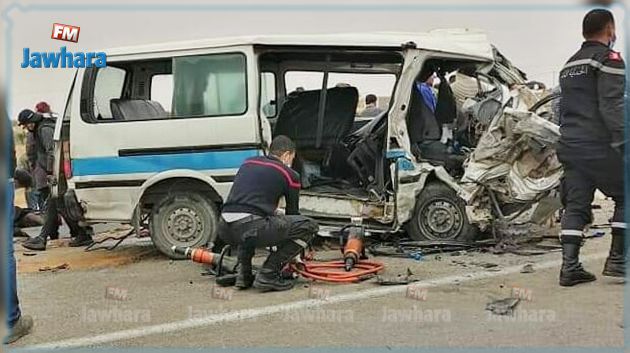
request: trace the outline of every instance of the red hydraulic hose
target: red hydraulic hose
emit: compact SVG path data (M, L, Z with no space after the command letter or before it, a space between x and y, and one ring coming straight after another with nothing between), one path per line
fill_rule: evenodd
M323 281L341 283L349 283L358 282L365 279L374 274L384 269L384 264L379 262L369 261L359 261L351 271L345 271L345 261L333 261L327 262L307 261L300 264L291 264L291 269L306 278Z

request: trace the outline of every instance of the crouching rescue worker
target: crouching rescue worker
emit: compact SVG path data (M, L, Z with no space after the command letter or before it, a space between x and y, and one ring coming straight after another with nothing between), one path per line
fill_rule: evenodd
M625 66L620 54L612 50L616 38L614 18L611 12L603 9L589 11L583 21L583 35L586 40L579 51L570 59L560 73L561 97L560 109L561 119L561 136L557 154L564 168L564 177L561 187L563 206L561 240L563 248L563 261L559 280L560 286L572 286L580 283L593 281L597 278L581 266L578 258L584 229L592 220L591 206L596 188L615 201L615 208L612 220L612 245L603 272L604 276L624 277L627 254L627 245L624 238L626 226L624 219L624 110Z
M269 156L254 157L246 160L237 173L229 195L223 207L219 235L221 239L233 246L238 246L238 258L240 263L235 286L243 290L252 286L262 291L279 291L288 290L293 287L293 281L282 279L281 274L282 268L309 245L318 230L318 225L312 220L299 214L299 175L290 168L295 156L296 150L295 144L286 136L278 136L271 143ZM275 245L278 249L268 257L254 278L252 270L252 260L256 247L270 247ZM275 214L282 196L286 199L285 215Z

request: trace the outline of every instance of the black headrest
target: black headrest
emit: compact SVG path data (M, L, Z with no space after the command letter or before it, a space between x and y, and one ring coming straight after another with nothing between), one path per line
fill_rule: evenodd
M287 98L280 111L274 131L274 135L285 135L291 138L296 144L298 148L311 148L316 147L319 104L321 90L312 90L300 92ZM330 146L340 141L351 132L355 117L358 100L358 90L354 87L335 87L327 90L325 112L323 120L323 130L321 138L322 143L321 147Z
M111 99L110 104L113 119L118 120L147 120L167 117L167 114L159 102L149 100L137 99Z

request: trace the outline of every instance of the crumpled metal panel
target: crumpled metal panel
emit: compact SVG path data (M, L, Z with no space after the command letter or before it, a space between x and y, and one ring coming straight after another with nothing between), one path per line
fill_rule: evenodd
M503 113L495 118L487 130L482 136L476 149L466 162L465 173L461 180L464 184L468 183L481 184L485 185L502 196L504 201L533 201L537 196L558 186L563 172L552 147L560 138L559 127L555 124L546 120L531 112L506 108Z

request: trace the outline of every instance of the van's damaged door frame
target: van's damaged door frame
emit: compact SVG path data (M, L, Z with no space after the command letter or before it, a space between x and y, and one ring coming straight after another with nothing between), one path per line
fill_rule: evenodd
M426 61L433 58L448 60L460 60L491 64L488 59L471 56L448 53L440 53L423 50L407 45L404 55L404 63L402 73L394 97L388 120L388 136L386 148L387 158L395 161L390 166L391 176L395 183L396 197L396 219L395 230L399 229L404 224L411 219L417 197L424 187L426 181L431 174L456 191L459 197L468 202L473 196L459 185L442 166L436 166L429 163L417 161L411 152L411 144L407 127L406 119L415 80L420 73Z

